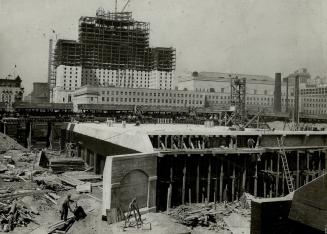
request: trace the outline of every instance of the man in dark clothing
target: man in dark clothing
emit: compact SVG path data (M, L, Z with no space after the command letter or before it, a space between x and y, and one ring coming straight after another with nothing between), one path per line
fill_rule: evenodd
M255 148L255 142L253 138L249 138L247 142L249 148Z
M69 203L71 202L75 202L69 198L71 198L71 196L72 195L68 194L66 199L64 201L62 205L61 216L61 220L62 220L66 221L67 219L68 213L68 209L72 212L74 211L71 208Z

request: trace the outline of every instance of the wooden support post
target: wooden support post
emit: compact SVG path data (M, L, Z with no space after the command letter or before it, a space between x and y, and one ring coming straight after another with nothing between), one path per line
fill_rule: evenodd
M244 193L246 189L246 187L245 189L246 183L247 169L246 157L244 157L244 165L242 179L242 189Z
M296 171L297 169L296 174L296 188L299 188L300 186L300 154L298 150L297 152L297 167Z
M208 165L208 169L207 184L207 200L209 203L210 199L210 195L211 181L211 156L209 156Z
M50 123L48 123L48 132L49 130L48 137L48 145L49 143L48 148L51 149L52 149L53 133L53 125L50 121Z
M223 169L224 169L223 165L223 161L221 160L220 175L220 186L219 197L219 201L222 202L223 196L223 180L224 174Z
M195 149L195 148L192 142L192 136L189 136L189 145L191 149Z
M318 165L318 176L322 175L321 170L321 152L319 149L318 154L318 160L319 158Z
M279 195L279 177L280 179L279 175L280 171L279 170L280 159L280 155L278 153L277 155L277 170L276 183L275 181L276 187L276 197L280 196Z
M306 179L306 183L310 182L309 181L309 177L310 165L309 163L311 163L309 161L310 157L309 152L306 152L306 160L307 168Z
M263 177L263 182L264 180L263 185L264 198L265 197L267 196L267 184L265 180L265 177ZM266 173L267 170L267 161L265 158L264 163L264 169Z
M232 203L235 199L235 177L236 179L235 174L235 162L234 160L233 167L232 182Z
M215 179L214 194L214 201L216 204L217 198L218 184L218 164L216 164L216 168Z
M185 202L185 193L186 177L186 158L184 162L183 174L183 178L182 191L182 203L184 206Z
M196 184L196 202L199 203L199 191L200 193L199 188L199 183L200 177L199 179L200 175L200 165L198 164L200 164L199 160L200 160L198 157L197 164L197 169Z
M271 156L270 165L270 169L272 173L273 171L273 159ZM270 187L270 191L269 192L271 198L273 195L272 196L273 192L273 185L271 182Z
M171 208L172 192L173 175L173 168L171 164L170 171L170 180L169 191L168 189L169 193L168 199L169 203L167 201L167 205L170 207L168 208ZM167 210L168 212L168 209Z
M164 145L167 150L168 148L168 135L165 135ZM171 146L171 148L172 148L172 147Z
M32 122L30 122L29 124L29 128L28 143L28 150L31 150L32 136Z
M189 197L188 195L189 203L190 205L192 203L191 194L191 188L189 188L189 193L188 191Z
M157 149L160 149L161 147L161 141L160 140L161 136L159 135L158 134L157 145Z
M286 195L285 194L285 173L283 173L282 176L282 196Z
M255 163L255 168L254 183L254 196L257 197L257 181L258 175L257 160Z
M171 185L169 185L167 195L167 205L166 209L167 215L169 214L171 203Z

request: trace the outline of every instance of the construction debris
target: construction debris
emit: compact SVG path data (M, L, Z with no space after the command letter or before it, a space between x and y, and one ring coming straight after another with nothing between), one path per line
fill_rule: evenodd
M79 193L91 193L92 190L91 183L89 182L82 184L76 186L76 191Z
M182 205L170 211L169 215L178 221L178 223L194 228L198 226L205 227L210 230L219 231L224 230L228 230L230 229L224 220L224 218L232 214L232 213L236 213L241 215L245 217L250 217L250 210L246 209L243 209L241 203L237 201L230 203L211 203L207 205L203 204Z
M54 159L50 159L50 168L52 169L53 173L62 173L66 171L81 171L85 170L85 165L84 161L80 158L52 158Z
M10 203L5 203L1 202L0 205L0 231L8 232L14 230L15 227L24 226L31 222L38 224L34 219L35 212L21 205L19 205L14 201Z

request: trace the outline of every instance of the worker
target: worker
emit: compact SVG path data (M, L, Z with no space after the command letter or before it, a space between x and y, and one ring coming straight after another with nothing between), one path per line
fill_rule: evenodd
M255 142L253 138L249 138L247 142L248 146L248 148L255 148Z
M61 214L61 220L62 220L66 221L67 219L68 213L68 209L72 212L73 212L72 208L70 206L70 202L74 202L75 201L71 200L71 196L72 195L68 194L62 205Z

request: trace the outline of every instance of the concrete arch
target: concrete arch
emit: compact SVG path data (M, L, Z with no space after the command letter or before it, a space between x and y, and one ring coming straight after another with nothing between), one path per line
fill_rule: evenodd
M123 211L127 211L128 209L129 204L132 200L132 199L136 197L139 208L147 207L148 183L149 177L147 173L140 169L134 169L125 174L123 178L121 179L119 189L117 189L116 199L117 198L119 202L119 203L123 210Z

